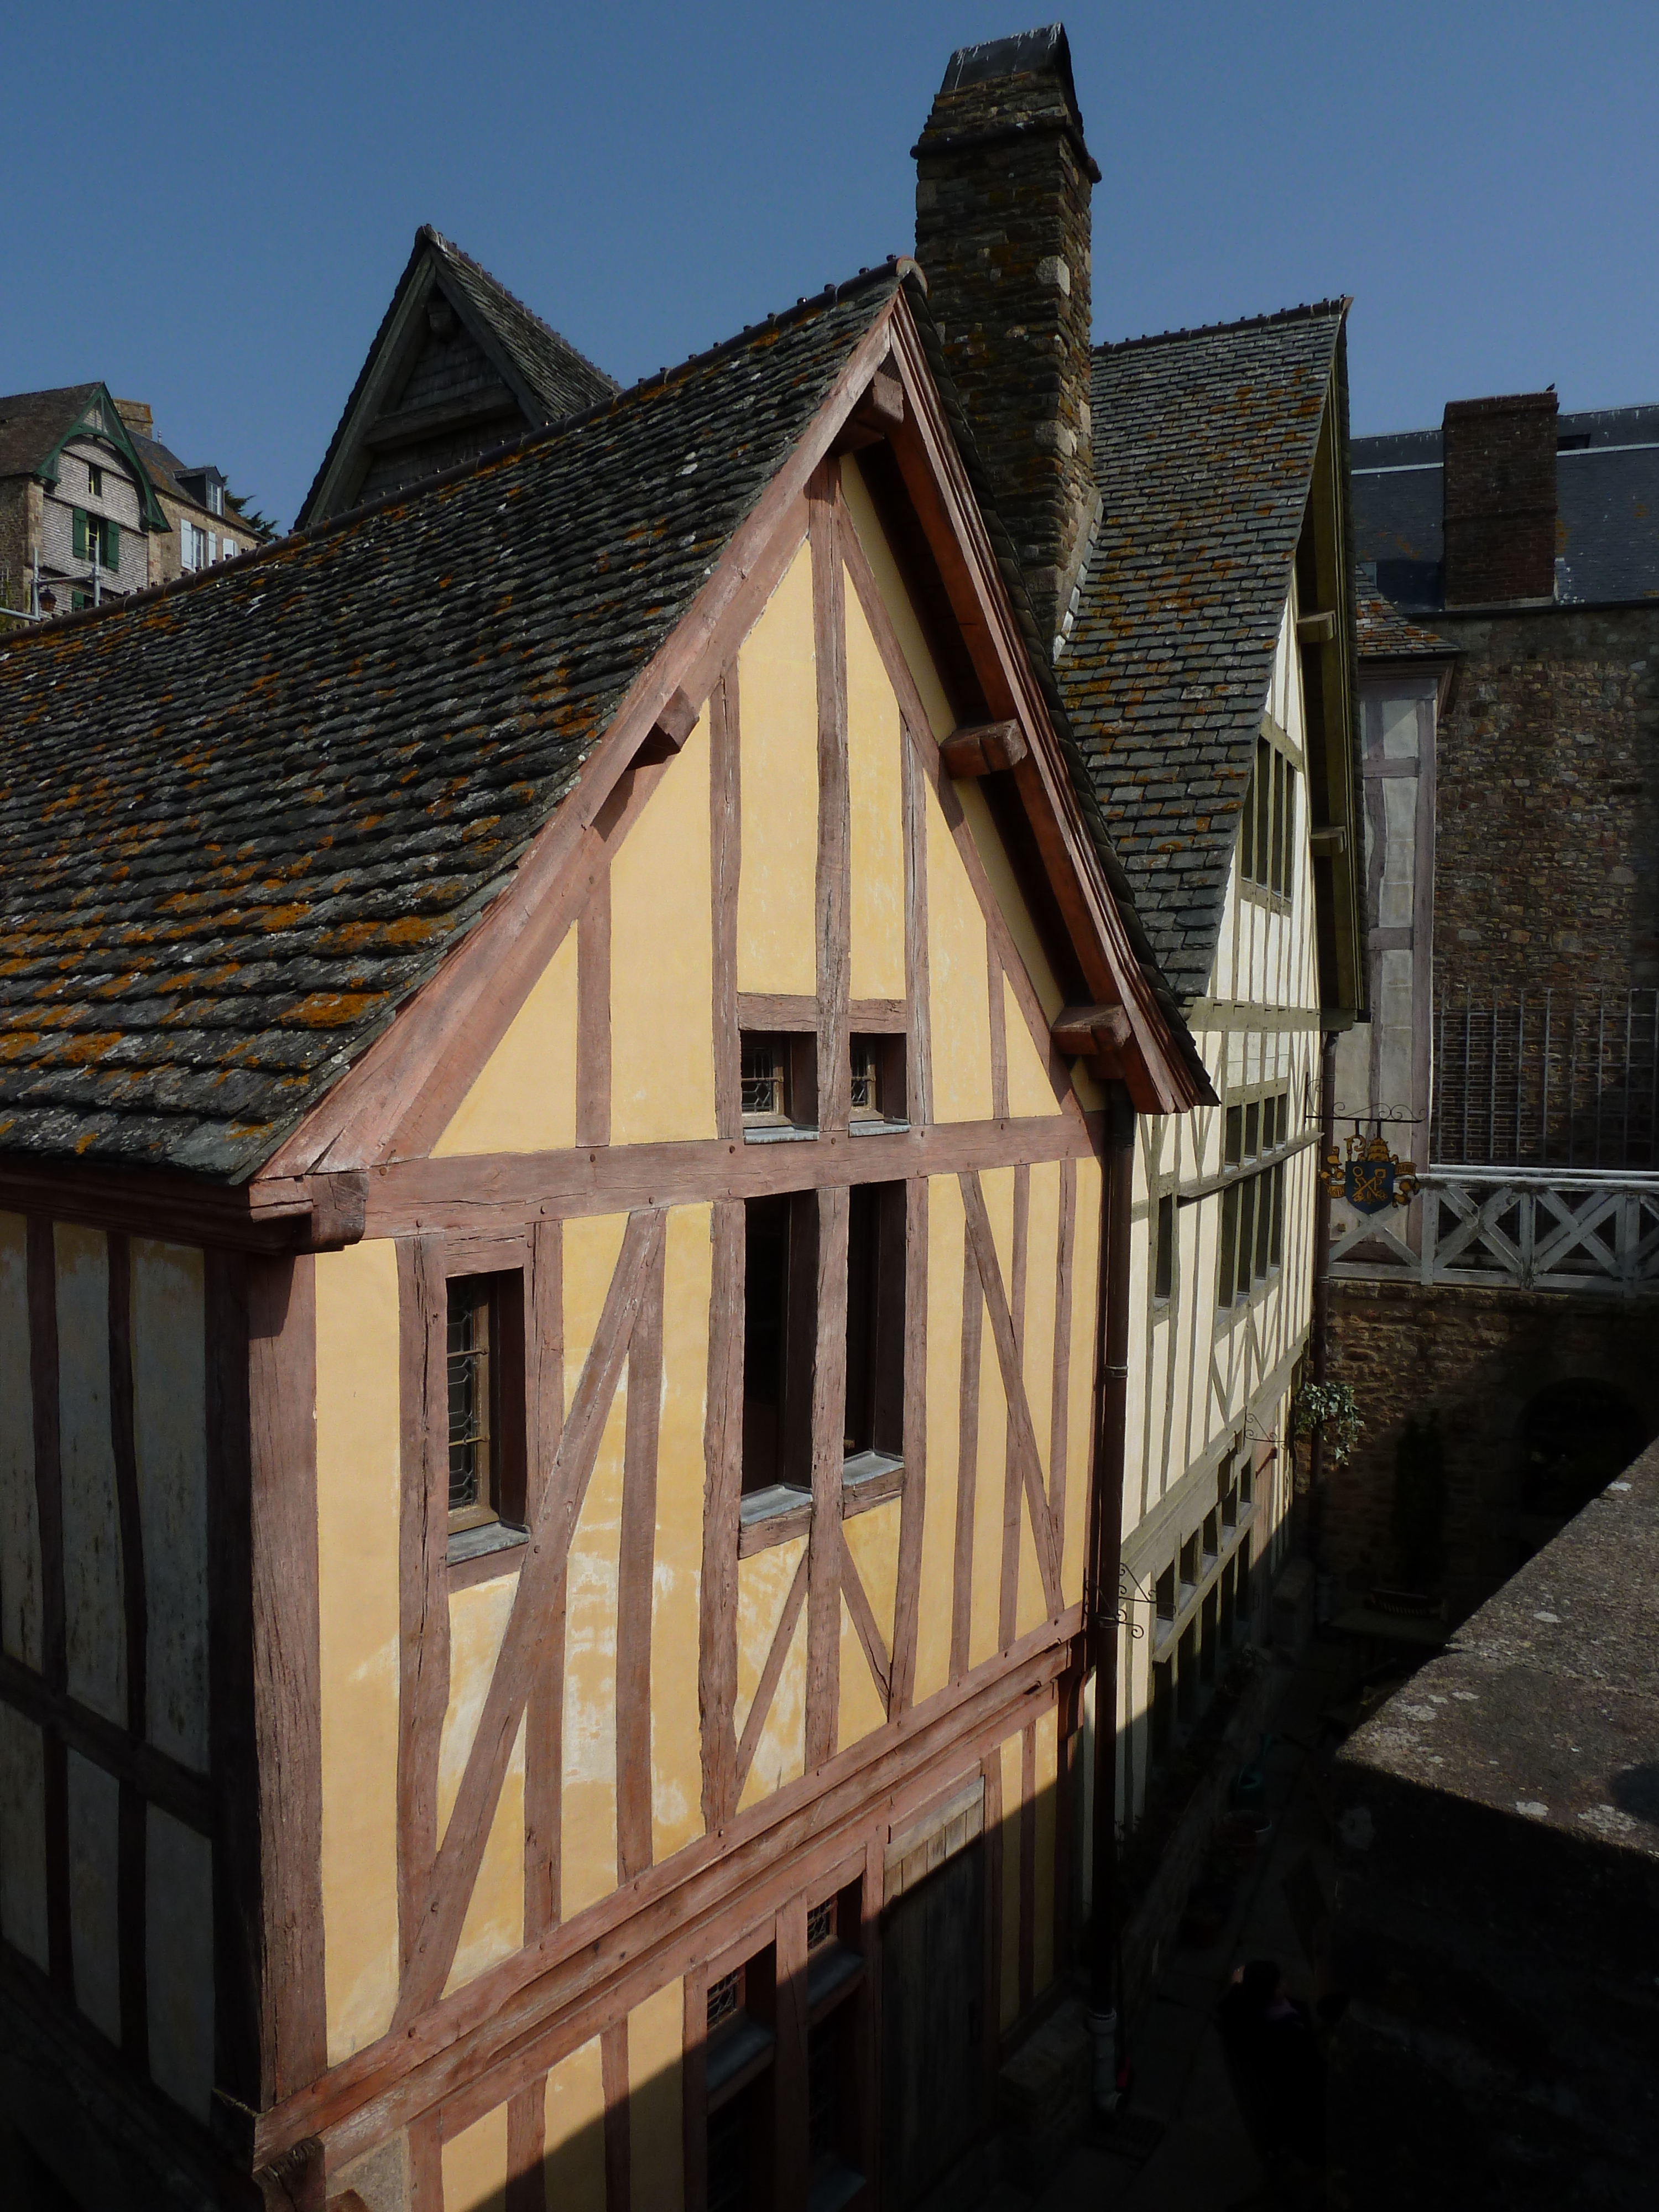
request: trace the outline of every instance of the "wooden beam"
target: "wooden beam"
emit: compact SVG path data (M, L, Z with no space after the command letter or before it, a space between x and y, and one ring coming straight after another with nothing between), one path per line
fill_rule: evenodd
M842 1587L848 1609L876 1687L884 1707L890 1703L891 1660L856 1565L848 1548L842 1544Z
M737 1022L740 1030L792 1033L816 1033L818 1018L818 1000L803 994L743 993L737 994ZM848 1002L848 1029L854 1033L901 1035L906 1031L908 1017L907 1003L900 999L849 999Z
M1334 641L1336 635L1336 614L1333 611L1311 613L1299 617L1297 623L1297 644L1304 646L1321 646Z
M841 1512L845 1427L849 1192L843 1187L817 1194L817 1355L811 1365L811 1457L812 1522L809 1535L808 1629L805 1698L805 1764L809 1771L825 1764L836 1749L840 1699L839 1655L844 1540Z
M1121 1005L1065 1006L1050 1026L1055 1048L1068 1057L1091 1057L1115 1058L1130 1047L1131 1030L1127 1015Z
M850 789L848 743L845 611L838 469L828 461L811 480L808 499L816 671L818 801L815 897L818 1127L831 1135L846 1131L850 1109L849 1012L851 908Z
M371 452L392 451L433 438L516 416L522 424L522 413L514 395L504 384L496 383L455 399L383 414L362 434L361 444Z
M438 1843L438 1771L440 1741L449 1695L449 1607L446 1571L448 1529L447 1293L441 1236L429 1234L398 1241L399 1348L399 1666L397 1832L400 1972L406 1970L418 1937Z
M921 1595L921 1547L927 1502L927 1463L928 1184L924 1178L913 1178L906 1183L906 1215L902 1445L906 1472L902 1491L889 1710L890 1719L908 1708L913 1699Z
M1012 719L961 727L940 744L940 755L946 772L955 779L971 779L1012 769L1028 756L1029 747L1018 721Z
M740 1794L749 1773L807 1594L809 1555L803 1552L781 1610L736 1753L734 1798Z
M699 719L699 708L683 689L677 689L664 704L649 730L646 732L634 757L635 766L661 764L678 756Z
M653 1211L631 1216L599 1323L521 1567L513 1605L449 1822L434 1867L420 1936L405 1972L393 2027L404 2028L437 1999L451 1968L529 1689L542 1662L551 1628L550 1601L558 1583L663 1230L663 1215Z
M147 1695L148 1628L147 1579L137 1462L131 1342L131 1255L128 1236L118 1231L108 1236L106 1267L110 1437L115 1479L124 1618L127 1728L135 1742L145 1741L149 1734ZM118 1817L117 1939L120 2041L123 2056L142 2075L149 2071L149 2028L147 1992L147 1815L144 1795L129 1777L120 1785Z
M1006 1417L1003 1543L1000 1583L999 1649L1010 1649L1016 1637L1019 1577L1021 1501L1024 1486L1023 1436L1015 1407L1010 1400ZM1025 1295L1029 1241L1030 1167L1022 1164L1014 1169L1013 1243L1010 1310L1015 1355L1023 1372Z
M252 1260L247 1263L255 1738L250 1752L259 1775L262 1983L261 2074L269 2105L313 2081L326 2067L321 1862L322 1804L316 1435L316 1316L314 1261L307 1255L289 1260Z
M575 1136L579 1146L607 1146L611 1138L611 872L608 863L599 870L577 922L577 1043Z
M982 1339L982 1292L971 1245L964 1237L961 1323L957 1469L955 1513L949 1673L951 1682L964 1680L969 1670L974 1528L977 1469L980 1381Z
M549 1600L550 1620L543 1665L529 1689L526 1720L525 1832L525 1940L533 1943L557 1924L561 1910L562 1842L561 1827L564 1650L567 1577L561 1573ZM562 1434L564 1417L564 1352L562 1222L546 1219L532 1224L525 1291L526 1322L526 1523L532 1526L541 1512Z
M836 440L836 451L858 451L883 441L902 427L904 418L903 387L898 377L889 370L878 370L849 413Z

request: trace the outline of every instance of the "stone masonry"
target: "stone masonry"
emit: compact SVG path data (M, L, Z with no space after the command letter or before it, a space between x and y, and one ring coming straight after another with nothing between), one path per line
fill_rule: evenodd
M1566 994L1659 984L1659 602L1650 607L1558 608L1476 617L1437 613L1434 626L1465 653L1450 709L1440 724L1434 896L1437 990L1484 1000L1551 988Z
M1042 634L1059 635L1093 521L1095 501L1090 407L1091 328L1090 198L1099 173L1085 146L1064 31L1057 27L957 51L914 154L918 162L916 257L927 276L931 308L1003 521L1014 539Z
M1329 1379L1352 1385L1366 1427L1349 1462L1326 1474L1321 1547L1328 1570L1358 1591L1398 1578L1390 1528L1396 1445L1407 1415L1439 1412L1447 1489L1443 1590L1451 1619L1460 1620L1511 1574L1530 1547L1522 1515L1522 1418L1529 1401L1551 1383L1569 1380L1607 1382L1630 1398L1650 1435L1659 1433L1659 1305L1608 1298L1459 1286L1340 1282L1331 1285Z

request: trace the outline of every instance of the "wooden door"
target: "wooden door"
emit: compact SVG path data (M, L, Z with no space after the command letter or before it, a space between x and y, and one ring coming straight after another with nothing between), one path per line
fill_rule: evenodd
M884 2212L907 2212L922 2201L984 2130L984 1846L977 1839L889 1907L883 1925L883 2201Z

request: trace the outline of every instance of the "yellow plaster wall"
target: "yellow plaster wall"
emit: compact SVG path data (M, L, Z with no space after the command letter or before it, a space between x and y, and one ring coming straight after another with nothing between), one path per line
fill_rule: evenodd
M126 1721L125 1619L118 1514L110 1416L107 1239L102 1232L63 1223L55 1225L64 1575L69 1693L120 1726Z
M1054 1091L1048 1075L1046 1058L1040 1054L1026 1018L1005 974L1002 982L1009 1110L1014 1117L1052 1116L1057 1110Z
M1068 1606L1081 1601L1086 1555L1096 1322L1095 1301L1098 1267L1102 1179L1098 1163L1091 1157L1077 1161L1071 1353L1068 1375L1069 1419L1066 1492L1062 1568L1062 1592Z
M842 1522L843 1540L848 1556L858 1571L890 1664L896 1597L900 1501L894 1498ZM841 1639L841 1700L839 1716L839 1742L842 1747L885 1724L886 1712L852 1621L843 1603Z
M945 1686L949 1681L955 1524L960 1431L960 1389L965 1217L959 1188L953 1176L929 1179L928 1200L927 1369L927 1474L915 1694L918 1702Z
M1008 1403L988 1307L981 1302L977 1471L974 1526L970 1662L976 1666L1000 1649L1002 1567L1008 1462ZM981 1170L980 1181L1006 1297L1012 1310L1014 1169Z
M630 2197L633 2212L677 2212L684 2201L682 2101L682 2062L684 2032L684 1984L676 1978L633 2008L628 2017Z
M741 991L811 994L817 990L813 905L817 833L817 704L810 548L805 540L739 651L741 863L738 908L738 987Z
M204 2124L210 2120L214 2076L214 1968L211 1915L203 1908L212 1890L212 1845L152 1803L148 1808L145 1863L146 1910L146 1998L149 2063L152 2079L183 2109Z
M553 2067L548 2074L544 2094L544 2185L548 2212L607 2212L604 2133L604 2098L600 2042L597 2035Z
M985 1119L992 1114L992 1099L987 936L984 915L959 858L936 796L926 790L928 947L933 1116L939 1121Z
M702 1834L701 1724L697 1663L704 1481L703 1431L712 1275L711 1207L702 1205L673 1208L667 1218L665 1291L664 1378L660 1418L652 1622L651 1741L653 1857L660 1860Z
M796 1538L738 1562L738 1674L733 1726L740 1741L794 1573L806 1549L805 1538ZM755 1803L804 1772L806 1607L803 1604L740 1801L741 1808Z
M517 1575L508 1574L452 1594L449 1601L451 1648L450 1695L439 1743L438 1825L441 1840L446 1831L476 1735L517 1588ZM521 1720L445 1990L456 1988L522 1946L524 1911L524 1812L525 1729Z
M564 1149L574 1144L577 1011L576 933L574 925L566 934L432 1151L435 1156Z
M441 2150L443 2212L505 2212L508 2155L507 2108L505 2102L491 2110L459 2135L443 2143Z
M29 1329L27 1290L27 1231L22 1217L0 1212L0 1650L37 1671L42 1665L38 1515L35 1498ZM0 1855L0 1881L3 1881L4 1855Z
M839 1646L839 1703L837 1717L837 1747L843 1747L884 1726L887 1715L852 1618L849 1606L844 1596L840 1613Z
M611 866L611 1141L623 1144L707 1138L715 1134L712 1026L712 959L708 726L706 716L696 726L617 850Z
M855 592L845 595L851 867L850 990L854 997L902 999L906 988L901 749L903 740L898 703Z
M134 1443L147 1593L147 1698L149 1737L159 1747L200 1771L208 1767L206 1402L203 1254L195 1249L135 1238L131 1246Z
M1021 892L1000 834L995 825L982 790L975 779L956 781L953 787L994 896L1041 1003L1051 1018L1059 1012L1064 1000L1033 920ZM1047 1091L1048 1104L1035 1110L1053 1111L1053 1091Z
M45 1973L49 1965L46 1904L44 1745L41 1729L8 1705L0 1702L0 1935Z
M562 1903L565 1918L615 1889L617 1875L615 1679L618 1566L628 1375L625 1371L611 1407L568 1555L562 1756ZM567 1413L590 1351L624 1234L627 1217L613 1215L568 1221L564 1231Z
M396 1826L398 1718L399 1429L398 1287L395 1246L377 1240L316 1257L317 1447L322 1769L322 1880L328 2056L333 2064L380 2035L390 2024L398 1989L398 1946Z
M933 735L940 740L951 734L957 720L943 687L914 608L854 458L843 455L841 465L842 492L859 541L927 715Z

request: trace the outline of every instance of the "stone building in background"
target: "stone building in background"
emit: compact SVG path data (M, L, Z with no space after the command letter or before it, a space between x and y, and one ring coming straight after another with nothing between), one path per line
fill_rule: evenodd
M155 437L151 407L146 403L115 399L101 382L0 398L0 609L32 616L68 613L106 597L124 597L248 551L270 533L268 525L243 517L216 466L188 467Z
M1659 1428L1659 406L1560 416L1553 391L1449 405L1442 428L1355 441L1353 466L1373 1024L1341 1039L1334 1098L1339 1145L1375 1138L1425 1172L1412 1206L1373 1214L1334 1200L1331 1378L1352 1383L1368 1426L1360 1451L1332 1478L1323 1502L1324 1561L1345 1586L1335 1609L1361 1612L1375 1583L1429 1583L1456 1617L1470 1610ZM1423 1484L1442 1498L1439 1534L1423 1522ZM1398 1462L1420 1503L1396 1505Z

